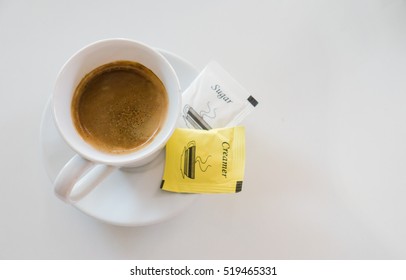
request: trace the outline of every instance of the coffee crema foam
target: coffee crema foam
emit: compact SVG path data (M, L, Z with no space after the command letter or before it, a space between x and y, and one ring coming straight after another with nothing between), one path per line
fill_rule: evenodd
M107 153L120 154L133 152L150 143L159 131L167 115L168 103L168 98L166 90L160 79L148 68L136 62L128 61L117 61L100 66L93 70L84 77L76 88L72 102L71 112L75 126L82 138L97 149Z

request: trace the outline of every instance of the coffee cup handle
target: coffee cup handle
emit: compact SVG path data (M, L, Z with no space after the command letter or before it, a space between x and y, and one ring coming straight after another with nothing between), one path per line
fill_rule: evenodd
M62 200L68 203L75 203L84 197L98 185L104 179L115 170L119 167L95 163L87 160L78 155L76 155L70 159L58 174L55 180L54 185L55 194Z

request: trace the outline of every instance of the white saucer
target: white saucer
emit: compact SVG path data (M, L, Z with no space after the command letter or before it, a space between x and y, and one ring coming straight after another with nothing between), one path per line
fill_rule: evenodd
M119 169L112 174L83 199L74 205L80 210L88 215L107 223L125 226L136 226L147 225L160 222L172 217L186 208L196 199L198 195L188 194L177 194L160 190L163 173L165 157L164 150L154 161L147 165L139 168L125 169ZM74 151L66 144L57 131L53 119L49 101L42 116L40 138L44 166L49 177L53 183L60 170L69 159L74 155ZM175 55L159 49L172 65L177 73L183 91L190 84L199 72L186 61Z

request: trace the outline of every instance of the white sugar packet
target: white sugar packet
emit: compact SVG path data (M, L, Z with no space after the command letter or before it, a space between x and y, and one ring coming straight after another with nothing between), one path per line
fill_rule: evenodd
M182 116L180 122L179 127L209 130L213 128L231 127L240 124L243 119L251 112L258 103L258 101L215 61L211 61L202 71L185 91L182 95Z

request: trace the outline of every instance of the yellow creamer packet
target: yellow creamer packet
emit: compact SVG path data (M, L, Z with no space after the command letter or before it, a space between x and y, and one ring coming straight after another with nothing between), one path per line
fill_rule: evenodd
M161 189L168 191L183 193L234 193L242 191L245 163L245 127L234 127L206 130L187 129L177 128L166 145L166 161Z

